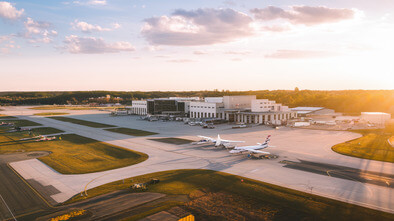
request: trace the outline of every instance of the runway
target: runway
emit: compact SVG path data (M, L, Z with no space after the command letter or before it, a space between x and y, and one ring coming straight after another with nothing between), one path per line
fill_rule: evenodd
M13 218L20 215L25 214L42 211L48 208L48 205L19 177L8 167L7 163L21 160L30 159L37 156L29 156L25 153L21 153L17 154L0 155L0 220L9 219Z
M263 126L231 130L229 125L221 125L211 130L205 130L200 127L192 127L179 122L150 122L138 120L136 116L111 117L106 113L90 111L73 112L69 117L126 127L145 130L159 133L158 135L143 137L134 137L102 130L41 117L32 116L28 109L17 109L5 114L13 115L24 114L20 118L39 122L46 126L53 127L66 131L145 153L149 154L149 159L139 164L109 171L79 175L61 175L36 159L17 162L10 165L26 179L32 179L44 185L51 185L60 192L49 196L56 202L62 202L86 189L92 188L106 183L125 178L160 171L178 169L210 169L238 175L310 193L393 213L394 209L393 189L391 185L378 185L372 182L363 182L338 176L338 172L333 172L329 175L313 172L303 169L291 168L280 162L284 160L295 162L314 162L340 166L362 171L367 171L366 175L373 175L379 177L379 173L391 177L394 173L393 164L344 156L331 151L331 147L336 144L359 137L359 134L341 131L326 131L283 128L277 130ZM154 138L175 137L193 140L197 140L196 135L217 136L218 132L223 139L242 140L248 141L244 145L252 145L265 139L268 134L272 135L271 144L277 147L265 149L273 154L278 155L278 159L250 160L244 155L231 155L225 150L197 146L189 144L179 145L148 140Z

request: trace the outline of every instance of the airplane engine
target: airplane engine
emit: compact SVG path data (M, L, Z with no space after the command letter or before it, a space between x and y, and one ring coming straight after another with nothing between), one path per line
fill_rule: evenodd
M243 151L239 150L232 150L228 152L232 154L240 153Z

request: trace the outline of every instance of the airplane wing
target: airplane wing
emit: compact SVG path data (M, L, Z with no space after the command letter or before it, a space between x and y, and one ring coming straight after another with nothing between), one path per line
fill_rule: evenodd
M268 152L262 151L250 149L245 149L251 153L260 154L271 154Z
M197 136L206 140L208 140L212 142L216 142L216 140L210 137L208 137L199 135Z
M226 140L222 140L222 142L233 143L243 143L246 141L238 141Z

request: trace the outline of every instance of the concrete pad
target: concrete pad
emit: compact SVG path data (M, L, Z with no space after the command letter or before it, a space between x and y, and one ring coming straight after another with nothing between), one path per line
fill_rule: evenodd
M158 213L157 213L142 219L139 221L176 221L180 219L176 216L165 211L163 211Z

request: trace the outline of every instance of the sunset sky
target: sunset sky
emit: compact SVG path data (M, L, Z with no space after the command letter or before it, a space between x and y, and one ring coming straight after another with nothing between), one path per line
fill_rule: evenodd
M75 90L143 90L236 90L293 89L297 86L301 89L337 90L342 89L394 89L394 0L306 0L300 1L264 0L210 0L192 1L170 0L106 0L52 1L44 0L0 1L0 91Z

